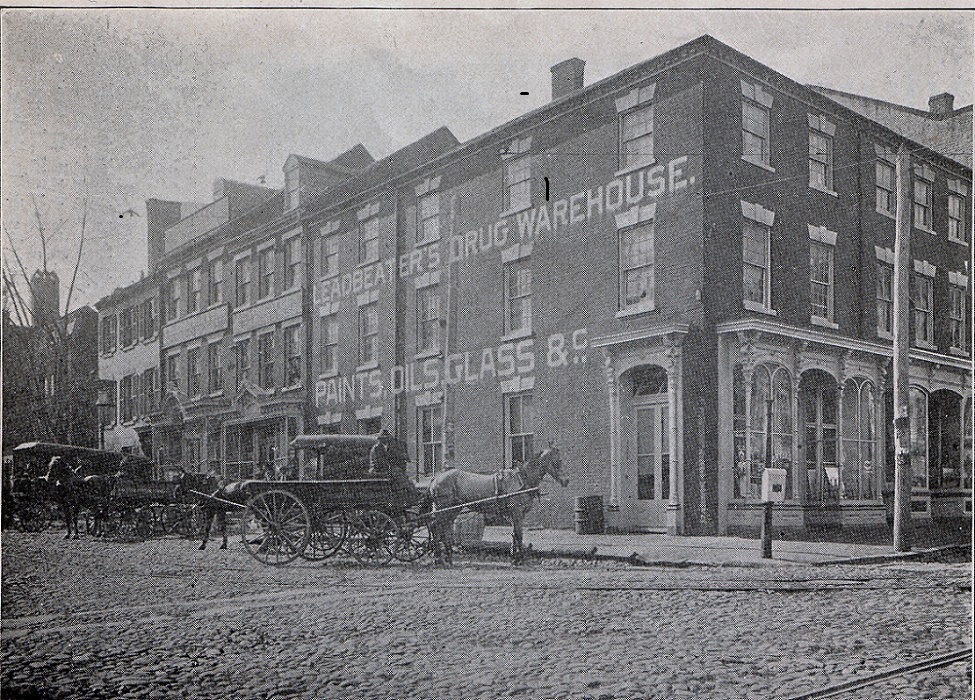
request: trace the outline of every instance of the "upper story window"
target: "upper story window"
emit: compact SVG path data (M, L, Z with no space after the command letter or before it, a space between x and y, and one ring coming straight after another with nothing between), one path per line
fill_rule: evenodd
M235 260L235 305L239 307L247 305L250 301L251 270L250 259L248 255Z
M379 315L377 303L371 303L359 307L359 364L364 365L378 362L379 356Z
M235 364L236 386L238 390L250 379L251 371L250 346L250 338L242 338L235 343L233 360Z
M424 287L416 290L416 322L417 326L416 335L416 344L417 352L424 352L439 349L441 340L440 335L441 328L440 297L439 288L435 285Z
M933 233L932 225L933 191L934 171L928 165L920 165L915 167L913 207L913 221L916 228Z
M208 289L208 299L209 305L219 304L223 299L223 262L219 258L211 261L209 268Z
M875 188L876 200L876 211L889 216L896 216L896 155L892 149L879 144L875 144L875 150L877 157L875 168L876 184Z
M320 374L335 374L338 370L339 327L337 314L330 314L321 317L320 338Z
M760 86L741 81L742 101L742 159L746 161L767 169L771 169L770 141L770 113L774 98Z
M424 244L440 239L440 205L439 194L435 192L420 197L417 202L417 245Z
M809 183L811 187L834 195L833 168L833 151L835 131L835 125L829 122L825 118L814 115L808 115L809 131Z
M131 345L135 342L135 338L132 309L130 307L121 310L119 314L119 324L120 346L127 347Z
M810 246L810 294L812 321L813 324L835 327L834 318L834 252L837 234L822 227L809 226Z
M759 205L742 201L743 222L742 243L743 271L743 304L746 309L773 314L771 302L771 232L775 214Z
M618 115L619 149L618 161L620 170L626 170L654 162L654 117L653 100L655 92L655 83L635 88L622 97L616 99L616 107Z
M208 387L210 392L216 392L223 389L223 372L221 348L219 342L211 342L207 347Z
M913 307L913 326L915 343L920 346L934 348L934 321L933 299L935 267L924 261L915 260L915 273L912 277L911 300Z
M121 378L120 387L121 421L128 422L132 420L135 412L133 388L131 374Z
M258 337L257 357L258 365L258 380L260 387L266 390L274 388L275 384L274 377L274 334L272 330L261 334Z
M199 266L190 271L187 276L187 314L196 313L201 307L202 283L202 271Z
M321 233L319 255L319 273L322 278L331 277L339 274L339 248L340 238L338 233L341 223L340 219L334 219L321 227Z
M156 369L151 368L144 371L142 375L142 395L143 413L149 414L157 409L157 398L155 385Z
M893 265L884 260L878 260L877 267L876 299L877 329L878 337L893 338ZM891 258L893 257L891 250Z
M197 397L201 395L202 391L202 374L200 362L200 347L187 349L187 374L188 378L187 389L188 396Z
M502 205L504 211L511 212L525 209L531 206L531 160L530 155L508 156L504 161L502 168L502 194L503 198Z
M179 279L174 277L168 280L163 289L164 317L166 322L174 321L178 317L180 309L180 288Z
M273 295L274 266L274 250L272 246L258 251L257 264L258 268L257 272L258 280L258 292L257 299L263 299Z
M299 332L302 326L294 325L283 329L283 337L285 368L285 378L284 385L290 387L300 385L302 376L302 352Z
M533 397L531 392L525 392L505 396L505 454L507 466L525 463L534 456L533 449L534 416L533 405Z
M301 272L303 260L302 242L300 236L294 236L284 241L284 289L290 289L301 284Z
M141 323L140 334L143 339L147 339L154 336L156 332L155 300L151 298L144 300L141 304Z
M117 318L115 314L101 317L101 352L106 353L113 352L116 348L116 341Z
M358 264L363 264L378 261L380 257L380 248L381 228L379 215L380 207L380 202L374 202L361 208L357 213L359 224Z
M619 308L621 312L654 310L655 306L654 243L654 226L655 206L651 205L633 208L615 217L619 233L618 245L619 275Z
M179 390L181 384L179 380L179 353L173 353L166 356L165 361L165 379L170 389Z
M967 184L955 179L948 179L948 186L949 191L947 200L948 216L948 236L950 240L967 245L969 241L969 217L967 216L966 205L969 189Z
M530 333L532 326L532 271L530 258L523 258L504 265L504 331L505 335L516 333Z
M966 301L967 278L957 273L950 278L949 290L949 329L950 347L957 350L966 350L967 343L966 320L967 316Z

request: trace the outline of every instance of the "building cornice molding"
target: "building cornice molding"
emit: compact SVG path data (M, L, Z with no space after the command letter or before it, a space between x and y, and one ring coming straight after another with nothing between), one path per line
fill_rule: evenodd
M683 336L689 332L689 324L666 323L614 334L596 337L589 343L593 347L608 348L617 345L673 335Z

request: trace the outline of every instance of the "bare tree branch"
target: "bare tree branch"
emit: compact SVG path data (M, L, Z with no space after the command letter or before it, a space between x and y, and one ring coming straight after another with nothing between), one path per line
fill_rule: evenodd
M37 226L40 238L42 253L42 268L44 272L48 272L47 259L47 241L42 219L36 199L33 193L31 193L30 197L33 204L35 216L37 222Z
M64 313L64 317L69 313L71 298L73 294L79 269L80 267L85 240L88 203L88 198L86 197L82 205L82 216L80 236L78 247L76 261L73 270L70 284L67 290Z

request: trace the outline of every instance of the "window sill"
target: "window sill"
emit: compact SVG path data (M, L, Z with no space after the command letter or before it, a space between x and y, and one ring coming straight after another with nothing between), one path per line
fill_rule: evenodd
M936 236L939 235L933 229L920 225L914 224L913 228L928 234Z
M442 242L442 239L439 235L438 237L421 240L417 240L415 244L415 248L424 248L431 245Z
M224 396L224 392L222 389L215 391L208 394L208 398L219 398L223 396Z
M968 357L969 353L965 350L957 347L950 347L949 350L949 354L961 357Z
M930 343L926 341L918 340L914 340L913 346L917 348L936 352L939 348L934 344Z
M279 391L280 394L295 392L300 390L304 387L300 382L299 384L295 384L282 387Z
M614 173L614 177L621 177L653 165L657 162L655 158L652 158L647 161L618 170Z
M652 312L656 311L655 304L647 304L645 305L628 307L620 310L615 315L616 318L624 318Z
M374 370L379 368L379 361L378 360L365 363L357 366L354 373L357 373Z
M442 350L438 348L434 348L432 349L424 350L416 353L414 360L423 360L432 358L437 357L442 357Z
M742 155L741 160L747 163L754 165L774 174L777 171L770 164L766 163L760 159Z
M327 371L319 373L318 379L323 380L334 378L340 375L337 369L332 369Z
M886 340L893 341L893 334L886 331L881 330L877 329L877 337Z
M527 203L527 204L507 209L500 214L498 218L506 218L514 215L532 209L532 203Z
M363 269L370 266L374 265L380 262L380 257L375 257L377 258L367 260L361 262L356 265L355 269Z
M765 305L747 299L743 299L743 306L745 310L761 313L773 316L777 316L778 315L777 311L770 307L766 307Z
M834 330L840 329L838 324L828 319L813 315L810 321L812 325L814 325Z
M810 188L818 191L832 196L838 198L838 193L832 190L818 185L810 182L809 186Z
M948 239L949 241L963 246L968 247L968 241L957 237L949 236Z
M532 328L527 328L510 332L502 336L501 340L504 341L519 340L517 339L527 338L532 336Z
M877 208L876 211L879 214L885 217L896 221L896 214L880 208Z

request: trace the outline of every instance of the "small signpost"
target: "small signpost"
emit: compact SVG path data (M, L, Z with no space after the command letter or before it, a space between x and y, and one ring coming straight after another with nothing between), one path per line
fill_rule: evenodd
M772 436L773 420L772 407L773 401L770 397L767 401L766 444L765 467L762 474L761 495L763 506L763 516L761 530L761 540L762 558L768 559L772 557L772 525L773 503L784 501L787 473L785 469L772 468Z

